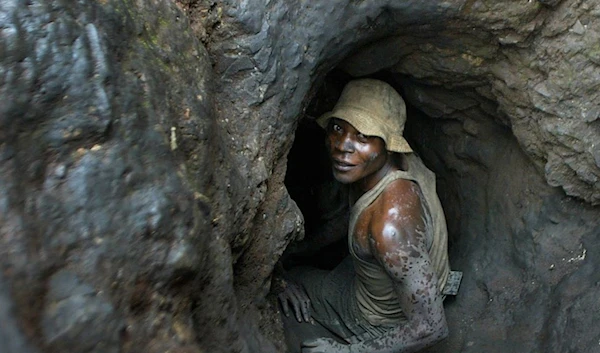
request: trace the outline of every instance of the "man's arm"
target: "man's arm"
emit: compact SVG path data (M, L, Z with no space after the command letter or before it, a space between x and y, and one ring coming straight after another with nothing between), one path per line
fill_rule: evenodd
M288 257L293 256L313 256L325 247L341 240L347 237L348 220L349 216L348 201L348 190L347 186L335 181L331 181L318 186L314 192L316 201L316 205L311 205L315 210L309 209L310 213L318 215L317 219L313 216L306 220L307 223L311 223L303 240L291 243L286 250L282 257L284 260Z
M408 322L391 329L383 335L374 339L350 345L344 345L325 338L305 342L302 353L396 353L415 352L432 345L446 337L448 332L442 300L437 288L437 277L432 266L426 246L425 227L418 186L410 181L398 180L390 185L383 195L383 199L379 209L374 210L370 228L370 249L374 259L384 268L392 280L402 309Z
M404 244L404 249L391 249L398 257L408 259L404 261L397 261L390 259L394 255L385 256L384 262L391 264L390 271L397 279L396 288L403 310L408 320L407 324L399 326L389 331L384 335L370 341L362 342L353 346L351 352L387 353L415 352L432 345L446 337L448 333L441 297L437 294L436 277L431 268L428 255L416 246Z
M314 255L327 246L339 241L347 237L348 215L347 213L340 213L340 214L315 228L311 234L307 234L303 240L289 245L284 257L296 255L299 256L312 256Z
M374 257L387 272L393 282L402 309L408 320L407 325L401 325L378 338L352 345L352 352L388 353L415 352L436 343L447 336L448 332L442 300L437 287L437 277L432 266L426 246L425 226L418 187L413 182L402 181L391 185L391 193L386 193L379 216L375 215L372 223L371 242L371 251Z

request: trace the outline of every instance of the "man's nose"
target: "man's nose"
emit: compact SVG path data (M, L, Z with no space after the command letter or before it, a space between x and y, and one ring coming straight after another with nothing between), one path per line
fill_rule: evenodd
M354 146L348 135L344 135L337 140L336 146L341 152L350 153L354 152Z

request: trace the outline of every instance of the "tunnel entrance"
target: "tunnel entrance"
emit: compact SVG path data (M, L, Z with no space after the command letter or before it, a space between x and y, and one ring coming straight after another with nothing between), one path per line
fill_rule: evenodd
M341 70L333 70L327 76L318 92L308 106L306 114L299 122L296 132L294 143L289 153L285 184L292 199L296 202L304 217L305 239L300 243L292 244L284 256L284 266L310 265L323 269L333 269L348 253L345 235L347 231L348 213L347 191L345 186L335 180L331 172L331 167L325 144L325 131L314 121L317 117L333 108L344 86L352 78Z
M462 30L455 27L427 33L404 29L394 37L364 46L340 63L340 68L331 71L307 108L307 115L299 123L293 148L288 156L288 166L285 184L305 217L307 239L318 235L324 209L318 199L319 184L332 182L328 172L316 172L330 169L323 151L323 133L312 120L332 108L349 76L379 78L391 84L403 97L407 105L407 120L404 136L426 165L437 175L437 190L447 221L450 262L453 270L463 271L464 275L460 293L445 309L452 337L437 351L456 352L475 347L480 350L507 351L519 346L531 351L563 351L581 344L570 338L576 330L563 328L564 319L579 323L580 332L586 332L587 320L579 320L582 311L572 310L570 293L567 307L547 303L560 303L575 287L571 278L585 278L590 283L596 283L575 265L586 253L581 234L597 234L597 221L585 231L583 221L575 225L586 206L566 197L556 186L562 186L569 195L577 195L581 189L575 186L596 165L583 163L583 150L573 150L573 146L589 146L589 139L574 129L581 124L570 112L581 112L565 100L572 85L560 87L552 85L561 82L561 68L549 64L548 54L561 52L577 41L539 36L533 32L525 41L507 42L507 26L500 35L470 25ZM345 255L346 245L344 240L338 248L330 247L320 254L302 258L305 264L329 267ZM578 294L587 303L591 290L584 285ZM347 232L340 221L338 232ZM540 334L534 340L531 331Z

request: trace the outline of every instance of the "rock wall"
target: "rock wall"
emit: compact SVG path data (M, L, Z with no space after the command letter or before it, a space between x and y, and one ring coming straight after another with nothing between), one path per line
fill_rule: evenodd
M212 248L208 197L211 166L218 162L218 144L214 139L214 114L210 94L210 66L205 49L192 34L183 13L171 2L84 2L7 0L0 3L0 73L0 131L1 137L0 212L2 331L11 337L0 340L0 351L105 352L136 351L159 352L188 347L190 352L197 352L202 332L195 329L193 313L200 300L200 288L211 282L205 269L218 259ZM225 283L231 288L230 278Z
M430 352L479 352L483 350L495 352L547 352L592 351L596 348L598 333L591 329L589 311L598 309L592 298L597 292L598 277L594 255L598 250L598 210L564 194L560 189L550 187L522 150L508 128L488 120L473 121L449 119L443 122L421 116L410 128L410 133L423 156L438 175L438 190L447 216L450 233L450 253L452 266L465 274L458 297L447 299L446 310L451 332L450 338L437 346Z
M278 340L277 313L268 296L272 270L289 241L303 237L302 216L283 185L288 154L298 121L330 70L337 66L356 77L383 71L416 109L411 115L410 137L439 178L439 191L448 215L453 266L466 272L461 294L447 306L451 337L431 351L443 352L514 351L546 352L595 351L600 333L592 324L597 317L598 249L599 166L597 84L600 80L597 44L600 9L599 1L361 1L293 2L277 0L214 1L116 0L89 2L6 0L0 3L0 278L0 352L275 352L283 350Z

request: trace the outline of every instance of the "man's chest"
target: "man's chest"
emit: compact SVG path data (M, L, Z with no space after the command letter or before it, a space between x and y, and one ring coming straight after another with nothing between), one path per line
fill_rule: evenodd
M367 207L358 217L351 235L351 242L352 250L356 256L362 260L368 261L372 261L373 257L371 249L371 225L373 217L373 211L371 207Z

